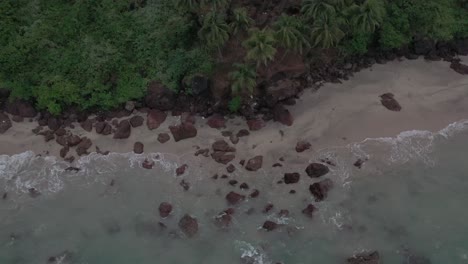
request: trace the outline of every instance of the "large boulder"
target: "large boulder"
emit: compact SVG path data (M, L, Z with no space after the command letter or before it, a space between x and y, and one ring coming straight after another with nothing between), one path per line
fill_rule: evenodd
M273 116L274 120L283 124L287 126L291 126L292 125L294 120L290 112L283 106L279 104L275 106L273 110Z
M464 39L459 39L455 41L455 52L460 55L464 55L464 56L468 55L468 38Z
M222 152L235 152L236 150L235 148L230 146L226 141L222 140L218 140L212 144L212 147L215 152L217 151Z
M80 125L84 131L91 132L93 127L93 123L90 119L86 119L86 120L80 123Z
M266 88L266 101L271 107L275 105L279 102L294 97L299 93L301 85L298 81L292 79L286 78L273 83Z
M218 114L215 114L209 118L206 124L212 128L219 129L227 127L225 125L226 121L224 117Z
M80 140L82 141L77 145L76 151L79 156L85 155L89 153L88 152L87 150L92 146L92 141L88 138L84 137Z
M199 95L204 94L210 91L210 80L207 78L201 75L196 75L184 81L184 82L188 88L190 88L191 93L196 96Z
M5 114L1 112L0 113L0 134L1 134L5 133L8 129L12 127L12 123L9 117Z
M305 171L306 171L307 175L312 178L318 178L325 175L329 172L329 168L325 165L320 163L312 163L308 165Z
M317 210L315 206L311 204L308 204L306 208L302 210L302 213L306 216L310 218L313 218L313 213Z
M455 61L451 63L450 68L451 68L458 73L464 75L468 75L468 65L463 64L457 61Z
M162 202L159 206L158 210L161 217L164 218L168 217L172 211L173 208L171 204L166 202Z
M198 232L199 226L198 227L198 222L196 218L189 216L191 215L185 214L180 220L178 224L179 227L186 236L190 238L195 236Z
M150 110L147 115L147 126L149 130L153 130L159 128L160 125L166 120L167 116L167 115L165 112L155 109L151 110Z
M380 96L381 100L381 104L386 108L391 111L399 111L403 108L401 106L396 99L395 99L393 94L391 93L385 93Z
M180 125L176 126L170 126L169 128L175 141L177 142L185 139L192 138L197 136L197 130L193 124L186 122L182 122Z
M131 126L129 121L128 120L124 120L120 122L117 127L113 137L115 139L126 139L130 136L131 132Z
M166 133L159 133L158 136L157 140L162 144L163 144L170 140L170 136Z
M350 264L381 264L380 257L379 253L376 251L368 253L361 253L356 255L352 257L347 259L347 263Z
M305 141L299 141L296 145L296 152L300 153L305 151L311 148L311 144L309 142Z
M142 126L144 122L144 118L141 116L134 116L132 117L131 117L129 121L132 127L134 128Z
M134 143L134 147L133 149L134 153L138 154L142 154L144 151L144 144L141 142L136 142Z
M333 187L333 183L330 179L327 179L320 181L310 185L309 190L314 197L315 197L315 201L318 202L322 201L327 197L329 190Z
M262 168L263 162L263 156L256 156L247 161L246 169L249 171L256 171Z
M112 132L112 126L106 122L104 121L100 122L97 122L95 125L95 129L97 134L108 135L110 135Z
M260 119L249 119L251 120L247 120L247 124L249 128L250 131L257 131L261 129L266 125L264 121Z
M12 101L7 101L5 105L5 111L8 113L25 118L31 118L36 116L37 112L32 105L28 102L20 100L16 100Z
M245 196L231 191L225 197L229 205L235 205L241 202L245 199Z
M285 173L284 176L284 183L287 184L293 184L299 182L300 178L300 174L298 173Z
M153 109L158 109L164 111L170 110L174 107L176 98L175 94L172 90L158 82L152 81L148 87L147 94L145 97L145 102L147 106Z
M216 151L212 153L211 156L217 163L223 164L225 165L232 161L235 157L235 155L220 151Z

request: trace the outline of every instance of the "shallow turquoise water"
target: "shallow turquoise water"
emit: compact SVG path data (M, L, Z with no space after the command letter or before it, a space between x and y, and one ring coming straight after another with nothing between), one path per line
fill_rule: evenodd
M231 227L222 231L213 224L213 217L227 208L224 198L225 193L236 188L211 179L203 170L193 170L187 179L192 184L189 192L180 191L179 179L174 175L175 163L162 155L161 162L152 170L144 170L137 165L146 157L141 156L113 154L107 157L92 156L80 161L80 173L64 172L66 165L49 158L36 158L32 153L0 158L0 191L9 193L7 199L0 201L0 263L47 263L48 258L69 251L71 257L58 263L111 263L115 264L160 263L242 263L241 258L249 255L251 263L345 263L346 258L362 251L378 250L384 263L409 263L409 255L430 261L412 263L468 263L468 150L468 131L451 127L439 133L407 132L396 138L372 139L344 148L333 148L320 151L312 160L328 157L336 163L326 177L334 180L335 186L326 201L315 203L308 191L309 184L314 181L302 175L300 184L289 186L275 184L282 173L267 173L254 179L246 177L241 172L236 177L262 192L258 199L249 199L237 207ZM199 220L200 230L195 238L186 238L179 230L177 222L186 212ZM158 204L164 201L174 204L174 212L166 219L160 219L157 212ZM303 216L300 211L311 201L319 208L312 220ZM285 225L272 232L266 232L258 228L268 219ZM352 165L357 158L369 158L361 170ZM32 186L43 193L35 198L29 196L26 190ZM274 209L266 215L260 211L268 203L274 203ZM289 209L290 217L278 217L279 209ZM255 213L248 215L244 212L254 207ZM166 225L165 230L158 225L159 220ZM298 194L288 194L293 187ZM283 170L297 171L296 167Z

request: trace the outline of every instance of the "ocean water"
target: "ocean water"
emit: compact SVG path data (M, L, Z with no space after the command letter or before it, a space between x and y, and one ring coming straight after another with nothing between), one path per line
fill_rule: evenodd
M212 180L211 173L190 163L187 175L178 177L174 175L180 159L164 153L142 155L110 153L107 157L93 154L78 161L79 172L66 171L67 164L51 157L36 157L31 151L12 156L0 156L0 194L7 194L0 202L0 264L68 263L81 264L123 264L170 263L211 264L260 263L323 264L346 263L346 258L358 253L378 250L383 263L444 264L468 263L468 122L458 122L436 133L424 131L407 131L394 138L370 139L344 147L323 149L311 156L310 161L331 160L330 173L325 176L334 182L334 187L324 201L316 203L307 188L316 180L305 176L304 169L308 164L288 166L286 161L284 168L263 170L253 177L239 169L229 177L249 184L250 190L240 190L238 186L230 186L225 179ZM261 191L259 198L250 198L234 208L235 212L229 229L221 229L214 224L214 217L228 207L223 196L231 190L247 195L255 188ZM199 232L195 237L187 238L178 227L178 221L186 213L198 218ZM276 183L286 172L301 172L300 183L288 185ZM161 202L170 202L175 208L167 219L159 218L158 207ZM305 217L301 212L310 202L318 208L312 219ZM282 225L270 232L260 229L266 219ZM155 160L156 164L152 170L142 169L140 164L146 158ZM190 183L190 190L184 191L179 184L182 178ZM359 158L365 161L361 170L352 165ZM261 212L268 203L275 205L269 213ZM280 209L289 209L289 216L278 216ZM54 261L48 262L51 255L56 257ZM29 188L33 188L37 191L32 195ZM293 188L297 194L289 193Z

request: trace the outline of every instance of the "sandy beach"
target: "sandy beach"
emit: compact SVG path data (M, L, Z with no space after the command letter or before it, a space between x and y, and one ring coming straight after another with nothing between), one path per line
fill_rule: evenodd
M341 84L326 83L317 92L307 88L295 105L288 107L294 118L294 124L289 127L276 122L267 122L266 127L258 131L252 131L249 136L240 138L239 143L235 146L237 150L237 158L249 158L256 155L264 155L264 163L271 164L281 157L295 157L301 159L294 149L298 141L305 140L313 144L310 151L362 141L367 138L384 137L392 137L403 131L412 130L422 130L437 131L451 123L468 118L468 77L457 73L450 68L448 62L441 61L433 62L420 59L412 61L408 60L390 62L384 65L375 65L356 74ZM93 143L90 152L97 146L102 150L121 153L132 152L134 143L138 141L142 142L146 153L156 152L172 154L182 159L188 156L192 157L197 148L209 148L214 141L223 138L220 131L231 131L235 133L241 129L248 129L245 121L239 118L228 120L225 129L219 130L208 127L205 119L197 116L196 125L198 132L197 137L176 142L172 138L163 145L157 141L158 134L164 132L170 134L168 127L179 123L180 117L168 116L167 120L156 130L148 130L146 125L133 129L130 138L121 140L84 131L78 124L71 130L74 134L90 138ZM0 137L0 154L15 154L30 150L38 154L58 155L61 146L54 141L44 142L44 138L30 131L37 126L37 122L26 122L14 123L13 127ZM379 96L385 93L393 93L402 107L402 111L397 112L390 111L381 105ZM71 149L70 154L76 154ZM464 56L465 63L468 58Z

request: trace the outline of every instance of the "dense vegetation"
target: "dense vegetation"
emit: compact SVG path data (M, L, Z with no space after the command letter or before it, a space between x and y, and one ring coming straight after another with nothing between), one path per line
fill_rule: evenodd
M244 61L232 61L232 71L229 75L232 85L232 101L228 106L233 112L240 106L242 95L251 93L256 85L256 69L271 62L279 48L306 55L311 51L335 49L345 56L365 54L369 48L380 50L391 50L409 45L414 38L428 38L439 41L468 37L468 0L304 0L299 12L294 13L286 11L262 27L251 17L250 4L244 6L235 0L1 0L0 5L0 88L11 90L11 97L33 100L38 107L56 114L71 106L76 106L82 109L110 109L130 100L136 100L144 96L148 81L157 80L174 90L179 91L184 80L195 74L210 76L216 73L216 63L222 59L223 46L233 38L240 40L246 52Z

